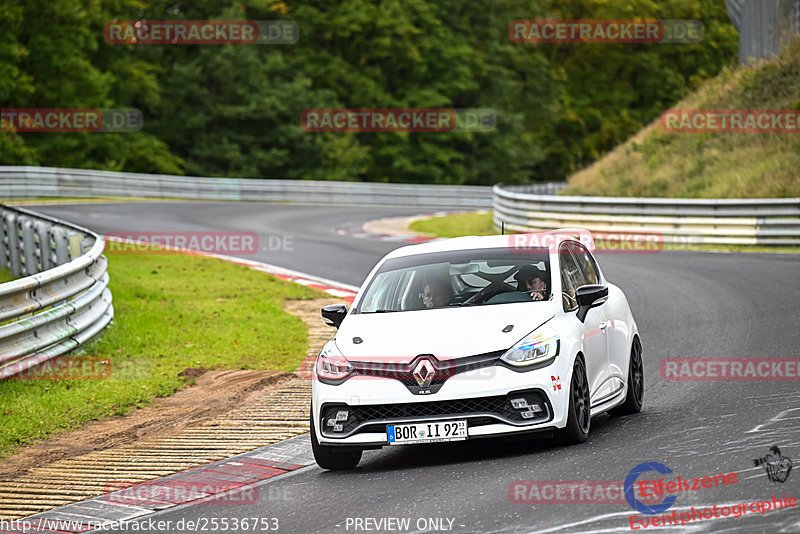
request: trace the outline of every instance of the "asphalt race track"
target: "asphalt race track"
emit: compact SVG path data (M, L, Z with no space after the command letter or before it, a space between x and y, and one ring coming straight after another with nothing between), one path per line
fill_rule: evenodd
M259 504L243 506L183 506L155 514L155 519L262 517L279 519L279 532L374 532L375 523L356 523L356 519L410 518L410 529L382 531L499 532L606 532L630 530L629 517L635 513L627 503L596 504L513 503L514 481L621 481L636 466L645 461L662 462L683 478L738 472L738 484L681 493L670 511L764 500L775 496L800 497L800 473L791 473L785 482L771 482L753 459L766 455L770 447L777 444L784 455L800 463L800 401L798 381L668 382L659 375L659 361L667 357L800 357L800 255L707 253L675 251L652 254L602 254L597 257L606 277L625 291L642 333L646 389L643 413L625 418L594 418L588 443L563 448L546 441L477 440L445 445L422 445L367 451L358 469L344 473L325 472L314 465L261 484ZM163 202L30 206L34 210L75 222L101 233L117 231L252 231L265 243L269 236L291 236L292 250L263 250L246 257L357 286L381 256L400 244L338 235L333 230L345 224L387 216L419 214L419 208L301 206L284 204ZM800 507L687 524L681 531L752 532L800 532Z

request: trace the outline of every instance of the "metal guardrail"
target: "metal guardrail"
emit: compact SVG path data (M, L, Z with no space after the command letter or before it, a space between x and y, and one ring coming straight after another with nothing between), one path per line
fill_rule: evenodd
M20 208L14 208L0 204L0 268L6 268L21 279L0 284L0 380L17 375L48 360L68 352L85 342L106 327L113 317L112 297L108 288L107 259L103 256L104 242L100 236L83 228Z
M773 57L777 55L794 39L800 38L800 0L726 0L726 6L728 14L734 26L739 32L739 64L747 64L755 60Z
M292 202L319 204L397 205L421 207L481 209L491 208L491 186L468 186L299 180L190 177L41 167L6 166L0 168L0 198L60 197L133 197ZM565 187L561 182L531 185L537 193L554 194Z
M294 202L329 204L395 205L427 207L478 209L491 207L491 186L457 186L297 180L191 177L38 167L0 167L0 195L5 198L56 197L133 197ZM547 193L550 186L543 183L541 193Z
M595 232L657 235L666 243L683 245L702 244L800 246L800 198L774 199L700 199L552 196L532 194L523 187L496 185L493 189L494 223L499 227L503 222L509 231L523 232L580 227Z

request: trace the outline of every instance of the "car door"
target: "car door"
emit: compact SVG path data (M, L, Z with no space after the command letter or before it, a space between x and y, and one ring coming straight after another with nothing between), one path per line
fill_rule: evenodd
M575 316L575 321L579 323L583 337L584 352L588 382L590 386L590 399L593 406L602 401L611 392L608 386L609 374L608 347L605 333L606 323L605 304L589 310L582 324ZM575 312L578 306L575 297L575 291L580 287L590 283L589 279L586 274L582 271L571 250L580 245L573 242L564 242L559 249L559 258L562 287L562 303L565 312Z
M609 287L609 300L603 305L607 326L604 330L607 341L607 346L609 365L608 395L612 396L616 393L621 392L627 379L630 341L631 330L632 326L628 320L629 314L625 313L627 303L623 295L616 289ZM606 283L602 278L594 258L584 247L572 248L573 256L581 269L586 274L590 283Z

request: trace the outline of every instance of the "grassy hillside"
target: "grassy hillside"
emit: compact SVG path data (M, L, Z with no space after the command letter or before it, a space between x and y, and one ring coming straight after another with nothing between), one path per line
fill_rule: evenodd
M592 166L569 177L569 188L562 194L575 195L749 198L778 197L800 197L800 133L665 133L657 120ZM755 66L724 70L719 76L707 82L696 92L671 108L676 109L765 109L800 110L800 42L778 58Z

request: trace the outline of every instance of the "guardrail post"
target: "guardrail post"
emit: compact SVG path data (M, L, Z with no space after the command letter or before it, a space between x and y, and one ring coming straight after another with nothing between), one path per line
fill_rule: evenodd
M13 214L0 208L0 268L12 270L11 245L10 231L9 228L13 228L13 222L9 222Z
M72 259L70 255L69 231L65 228L53 225L52 230L54 246L55 261L56 265L66 263Z
M83 254L83 248L82 244L83 240L83 235L77 232L69 231L68 236L69 255L72 260L78 257Z
M34 223L35 232L38 246L35 252L38 257L39 271L44 271L58 266L53 256L53 244L51 232L52 226L51 222L39 220Z
M37 260L35 252L36 243L35 242L35 234L33 224L34 222L30 216L22 216L18 217L17 222L18 230L22 247L21 252L22 274L27 276L35 274L39 272L37 265Z

